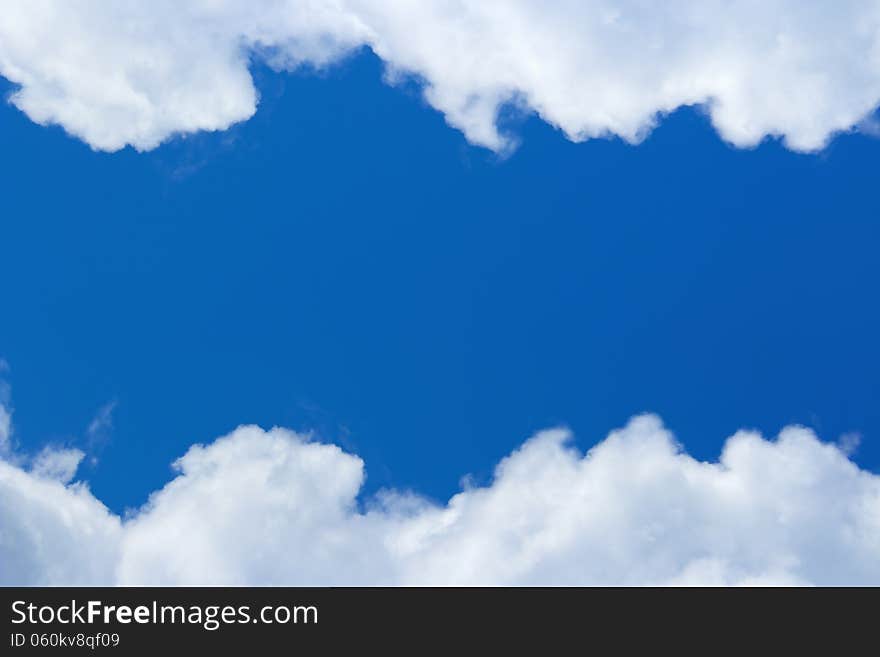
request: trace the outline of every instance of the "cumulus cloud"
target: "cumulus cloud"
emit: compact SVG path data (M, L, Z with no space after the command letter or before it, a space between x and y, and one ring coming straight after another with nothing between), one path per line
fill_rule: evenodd
M247 68L251 55L270 57L277 66L292 67L305 61L319 65L356 44L349 35L351 17L334 6L334 2L266 0L244 3L235 1L171 0L106 2L102 0L14 0L4 4L0 33L0 74L21 86L10 100L33 120L42 124L59 124L97 149L113 151L128 144L146 151L176 133L226 129L233 123L249 118L256 109L257 94Z
M7 0L0 28L0 73L19 86L10 100L36 122L60 125L95 148L113 151L128 145L147 151L177 133L224 129L253 115L259 99L247 67L255 58L281 70L327 65L366 45L386 62L389 82L413 74L425 83L424 97L472 142L501 152L515 141L497 129L498 108L511 102L532 111L576 141L612 134L637 143L664 114L684 105L702 104L722 137L737 146L753 146L769 135L781 137L790 148L807 151L821 148L835 132L871 124L870 115L880 101L880 2L876 0L807 1L683 0L649 3L626 0L489 0L467 3L444 0L169 0L104 2L100 0Z
M357 497L364 480L364 465L358 457L291 431L244 426L210 444L193 446L175 465L177 476L124 521L109 512L82 483L66 486L0 462L0 583L7 584L352 584L879 584L880 576L880 476L860 469L835 445L821 442L809 429L789 427L771 442L752 432L739 432L728 440L717 463L700 462L686 454L656 416L638 416L583 455L573 445L567 430L540 432L500 462L490 485L464 489L441 506L411 494L387 491L359 503Z
M122 530L119 518L110 513L82 484L67 486L58 481L27 472L12 464L0 460L0 582L7 584L53 585L57 584L84 585L110 584L114 582L114 569L119 557L119 548Z

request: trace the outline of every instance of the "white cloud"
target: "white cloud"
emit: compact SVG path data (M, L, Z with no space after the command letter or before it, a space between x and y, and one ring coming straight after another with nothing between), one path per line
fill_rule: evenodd
M113 429L113 416L117 403L116 401L112 401L103 405L97 412L87 427L86 434L90 444L94 444L106 441Z
M139 149L151 149L175 133L225 129L235 122L249 118L256 109L257 95L247 67L252 52L273 48L275 63L291 67L304 60L320 64L352 45L350 19L327 2L284 2L277 0L259 0L252 2L189 0L168 0L107 2L100 0L12 0L3 4L3 20L0 24L0 73L22 87L12 97L12 102L39 124L59 124L97 149L113 151L130 144Z
M10 442L12 430L11 419L11 414L4 405L0 404L0 457L10 452Z
M113 584L121 536L120 520L95 499L84 485L65 486L60 482L35 475L0 460L0 582L39 585L67 584L76 585Z
M4 359L0 358L0 458L8 457L12 451L11 439L12 435L12 414L10 409L11 391L9 383L1 376L10 370L7 363Z
M683 452L656 417L642 415L583 455L576 450L563 429L541 432L501 462L489 486L465 489L441 506L390 490L360 505L355 501L364 479L363 463L355 456L284 429L241 428L207 446L193 446L176 464L179 476L151 496L149 503L123 521L109 513L81 483L66 487L0 462L0 583L279 584L880 584L880 476L859 469L837 446L820 442L807 428L789 427L773 442L747 431L728 439L718 463L698 462Z
M612 134L637 142L655 125L659 116L683 105L704 104L721 137L739 146L752 146L768 135L782 136L789 148L817 150L836 132L864 123L880 100L880 3L876 0L731 2L719 0L677 0L649 3L626 0L488 0L466 4L449 0L209 0L171 0L103 2L99 0L7 0L0 28L0 74L21 86L11 100L36 122L59 124L97 149L116 150L128 144L149 150L176 133L223 129L254 114L258 99L247 67L252 58L262 58L281 70L305 64L323 66L366 44L386 62L392 81L401 71L425 80L425 98L474 143L502 151L513 143L495 127L499 105L516 101L577 140Z
M56 480L62 483L68 483L73 479L80 464L85 455L83 451L75 448L63 448L45 447L35 457L31 465L31 472L38 477Z
M841 435L838 440L837 444L841 451L850 456L854 455L858 451L862 438L861 434L857 432L848 432Z
M0 377L0 460L4 460L10 464L20 465L30 462L30 473L39 478L56 480L62 483L68 483L73 479L85 453L79 449L54 446L45 446L35 457L29 457L13 448L11 437L13 432L12 412L10 408L11 394L11 387L8 382ZM0 358L0 376L9 370L8 364Z

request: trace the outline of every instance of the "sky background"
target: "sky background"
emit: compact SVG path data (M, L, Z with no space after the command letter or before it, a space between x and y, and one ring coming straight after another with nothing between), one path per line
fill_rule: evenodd
M807 424L830 442L854 431L863 438L852 459L870 471L880 468L880 333L877 166L880 142L866 135L842 135L818 154L798 154L771 140L752 150L727 146L698 109L684 108L671 115L638 147L615 138L575 144L537 118L509 110L502 123L521 143L507 158L471 144L421 99L418 87L383 85L381 63L365 51L320 73L277 73L257 65L252 68L262 101L255 117L224 132L189 135L147 152L98 153L56 128L40 127L10 105L0 105L0 175L3 198L0 234L0 356L8 362L17 444L27 452L51 443L80 447L91 457L79 470L97 496L116 512L139 505L171 477L169 464L195 442L207 442L245 422L307 430L365 458L368 476L364 494L392 485L443 500L456 491L464 474L486 483L496 462L538 429L570 426L585 449L641 411L657 412L694 457L715 461L725 438L744 426L772 435L787 424ZM112 427L88 434L88 426L106 405L113 404Z

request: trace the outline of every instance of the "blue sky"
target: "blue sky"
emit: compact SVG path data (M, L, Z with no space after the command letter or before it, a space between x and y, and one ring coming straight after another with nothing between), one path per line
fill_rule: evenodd
M288 0L122 3L8 0L0 27L0 150L0 584L493 584L880 584L880 353L878 157L880 153L880 1L731 3L682 0L667 3L510 1L485 3Z
M51 441L79 446L99 460L83 467L96 495L115 510L138 505L169 477L168 464L194 442L206 442L244 422L309 430L364 457L368 468L367 491L395 485L445 500L467 472L484 482L499 459L537 429L569 425L585 448L640 411L658 412L693 456L714 460L727 436L746 426L771 435L789 423L807 424L829 442L850 431L864 436L854 459L868 469L879 466L880 327L876 162L880 143L863 135L841 136L819 155L792 153L773 140L749 151L723 144L699 110L679 109L638 147L613 138L575 145L536 118L513 113L506 122L522 143L507 159L470 145L416 94L382 84L380 62L364 52L324 72L291 74L255 69L262 104L256 117L225 132L187 136L149 152L97 153L57 129L37 126L8 104L1 109L4 213L0 280L6 280L0 338L13 389L17 437L29 449ZM102 405L114 402L113 429L94 445L85 430Z

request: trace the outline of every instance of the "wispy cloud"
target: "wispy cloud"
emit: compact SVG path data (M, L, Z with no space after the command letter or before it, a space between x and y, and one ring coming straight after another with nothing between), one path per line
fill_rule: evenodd
M0 358L0 459L11 466L20 468L29 476L69 483L74 477L85 454L82 450L61 445L46 445L37 455L30 455L15 448L12 443L13 427L13 414L11 408L11 385L1 376L10 371L8 363ZM3 527L2 518L0 518L0 531Z
M0 457L7 455L11 452L12 420L12 416L10 408L11 398L11 388L8 382L5 380L4 375L9 372L9 365L4 359L0 358Z
M86 430L86 436L90 448L100 446L108 440L113 430L113 415L118 402L114 400L107 403L101 407L90 422Z
M37 454L31 465L30 472L38 477L56 480L62 483L68 483L73 479L84 456L84 452L75 448L56 448L46 447Z

